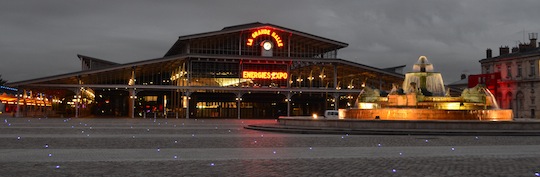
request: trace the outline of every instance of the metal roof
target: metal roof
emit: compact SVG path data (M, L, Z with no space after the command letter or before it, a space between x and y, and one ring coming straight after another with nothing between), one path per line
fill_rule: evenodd
M291 34L292 39L297 41L302 40L309 40L311 45L327 46L327 48L338 49L343 48L349 45L346 43L330 39L307 33L291 29L268 23L253 22L255 23L250 23L238 25L233 26L225 27L221 30L196 34L181 36L177 40L165 55L165 56L169 56L174 55L180 53L182 43L185 43L191 40L203 40L209 37L217 37L236 33L240 33L244 31L251 30L259 28L269 28L274 29L285 32Z

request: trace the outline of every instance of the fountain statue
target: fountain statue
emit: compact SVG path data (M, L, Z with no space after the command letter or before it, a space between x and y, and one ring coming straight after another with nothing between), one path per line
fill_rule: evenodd
M470 120L493 121L507 121L512 120L512 110L504 109L500 109L496 101L490 91L484 85L478 85L472 88L465 89L459 97L450 97L449 90L445 88L441 73L433 72L433 65L429 62L425 56L421 56L413 67L413 71L406 74L401 89L395 83L387 96L380 96L380 90L365 87L359 95L356 101L354 109L340 109L340 117L347 119L373 119L375 118L385 120Z
M429 62L425 56L421 56L413 67L413 72L406 73L404 82L403 83L403 89L407 92L405 93L420 92L426 96L444 96L445 94L444 83L441 74L437 72L433 72L433 65Z

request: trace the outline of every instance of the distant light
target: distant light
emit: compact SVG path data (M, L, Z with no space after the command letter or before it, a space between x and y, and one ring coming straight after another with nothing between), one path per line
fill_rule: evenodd
M318 117L318 115L317 114L313 114L313 119L317 119Z
M392 172L396 173L394 172L398 171L396 169L392 169Z
M49 152L48 157L52 157L52 153L51 155Z
M54 167L57 169L59 169L61 167L58 165Z
M211 163L210 166L215 166L215 164L213 163Z
M453 151L456 149L453 147L450 149Z

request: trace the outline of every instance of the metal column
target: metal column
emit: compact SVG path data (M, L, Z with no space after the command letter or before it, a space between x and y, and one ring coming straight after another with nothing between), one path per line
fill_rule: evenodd
M293 101L291 99L292 95L289 91L289 93L287 93L286 97L287 101L286 99L287 105L287 117L290 117L291 103L289 102Z
M128 103L129 111L128 109L129 113L129 117L134 118L135 112L134 114L135 110L134 111L135 107L135 100L137 97L136 98L136 93L134 89L132 88L131 88L128 90L129 94L129 105Z
M22 94L19 94L21 93L17 91L17 100L16 104L17 104L16 108L16 112L15 117L19 118L20 116L20 106L19 101L20 103L20 98Z
M186 119L189 119L190 115L190 94L192 94L188 91L184 92L186 93L187 100L186 102L186 106L185 104L186 108Z
M240 119L241 117L241 105L242 97L242 93L238 92L240 93L236 93L236 97L237 109L237 118Z
M78 118L79 116L79 110L80 102L79 104L80 98L80 90L79 88L77 92L76 90L75 101L75 118Z

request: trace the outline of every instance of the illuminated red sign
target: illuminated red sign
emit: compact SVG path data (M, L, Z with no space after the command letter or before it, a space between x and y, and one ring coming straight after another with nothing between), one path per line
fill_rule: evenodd
M249 46L253 46L254 39L261 35L267 35L271 36L275 40L278 47L282 47L283 45L283 43L281 37L275 32L270 29L260 29L251 33L251 38L248 39L247 45Z
M287 79L288 76L287 72L265 72L247 71L243 71L243 78L250 79Z

